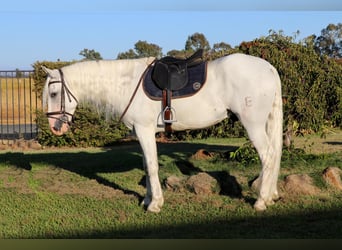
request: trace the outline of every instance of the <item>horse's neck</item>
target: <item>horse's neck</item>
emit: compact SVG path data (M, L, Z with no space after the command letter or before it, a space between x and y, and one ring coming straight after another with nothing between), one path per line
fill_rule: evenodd
M80 102L85 101L93 104L99 109L106 109L107 112L114 112L118 114L123 111L138 82L141 75L147 66L147 59L139 59L135 60L124 60L102 61L90 61L77 63L65 68L65 75L69 84L71 89Z

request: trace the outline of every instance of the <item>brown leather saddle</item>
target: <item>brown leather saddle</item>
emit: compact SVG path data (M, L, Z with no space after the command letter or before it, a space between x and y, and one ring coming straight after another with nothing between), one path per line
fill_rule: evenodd
M174 98L186 97L194 94L200 89L205 81L206 75L206 63L203 58L203 49L197 51L191 56L185 59L181 59L168 56L155 61L154 65L148 70L143 83L145 93L152 99L157 100L161 100L163 105L162 119L165 125L165 132L172 132L171 124L177 121L174 110L171 105L171 100Z

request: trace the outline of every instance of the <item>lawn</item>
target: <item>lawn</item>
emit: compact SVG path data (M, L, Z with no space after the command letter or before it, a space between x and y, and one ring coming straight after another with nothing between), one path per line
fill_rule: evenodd
M342 132L337 130L336 134L331 133L323 141L318 137L299 138L294 141L308 152L304 154L286 153L283 158L279 186L286 176L293 173L306 173L312 177L320 191L314 195L289 195L281 188L282 198L273 206L261 213L255 211L252 206L257 194L248 184L261 171L258 164L243 165L225 158L225 152L234 150L245 142L245 139L213 139L171 143L158 143L160 170L160 178L164 186L165 205L159 214L148 213L139 205L145 192L141 153L137 142L125 142L109 148L63 149L47 149L31 151L4 151L0 153L0 238L167 238L322 238L342 238L342 193L325 184L321 177L322 170L329 166L342 168ZM169 190L164 185L165 179L172 175L183 177L193 175L199 171L214 175L225 173L235 177L242 190L241 197L224 194L200 195L187 190ZM216 156L206 159L195 159L190 157L200 149L205 149L210 152L214 152ZM315 150L324 144L334 146L322 154ZM183 163L194 166L196 171L184 172Z

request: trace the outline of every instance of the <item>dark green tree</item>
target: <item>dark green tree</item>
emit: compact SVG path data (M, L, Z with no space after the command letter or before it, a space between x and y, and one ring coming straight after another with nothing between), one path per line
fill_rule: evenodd
M210 45L204 34L195 32L193 35L189 36L186 42L185 46L185 50L188 51L193 52L199 49L203 49L206 53L207 52L210 50Z
M139 40L134 46L134 50L130 49L126 52L120 53L118 54L117 59L130 59L148 57L152 57L161 58L162 56L162 48L157 45L152 43L148 43L147 41L143 41Z
M79 55L83 56L84 58L84 60L101 60L103 59L99 52L96 51L92 49L90 50L85 48L81 51L80 51Z
M148 43L147 41L141 41L139 40L135 45L135 50L137 53L139 58L146 57L152 57L161 58L162 56L162 48L157 45L152 43Z
M220 57L233 53L234 51L230 44L223 42L219 42L221 43L215 43L213 46L213 47L210 52L210 59L213 60Z
M169 51L167 52L167 56L171 56L177 58L182 58L182 59L186 58L187 53L186 52L185 50L174 50L176 49Z

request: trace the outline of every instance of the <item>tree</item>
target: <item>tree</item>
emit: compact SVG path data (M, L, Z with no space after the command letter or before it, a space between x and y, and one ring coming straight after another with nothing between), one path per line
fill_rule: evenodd
M93 50L89 50L85 48L81 51L80 51L79 55L83 56L84 58L84 60L101 60L103 59L99 52L96 51L92 49Z
M194 33L193 35L189 36L186 42L185 46L185 50L193 52L199 49L203 49L206 53L207 52L210 50L210 45L204 34L200 33Z
M138 58L137 54L136 53L133 49L129 49L127 52L123 52L118 54L117 59L131 59Z
M232 49L231 45L228 44L224 42L219 42L221 43L215 43L213 46L213 51L216 52L226 52Z
M187 53L186 52L185 50L174 50L176 49L169 51L167 52L167 56L169 56L177 58L182 58L182 59L186 58Z
M210 59L213 60L220 57L233 53L233 49L230 44L223 42L219 42L221 43L215 43L213 46L212 50L210 52Z
M152 43L148 43L147 41L141 41L139 40L135 45L135 49L137 53L139 58L153 56L151 57L161 58L162 56L162 48L157 45Z
M337 25L333 24L329 24L326 28L321 31L321 35L316 38L315 41L314 45L316 52L317 52L322 55L326 55L332 58L341 58L342 56L342 23L338 23Z
M162 48L157 45L152 43L148 43L147 41L143 41L139 40L136 44L135 42L134 50L130 49L126 52L120 53L118 54L117 59L130 59L148 57L152 57L161 58L162 56Z

